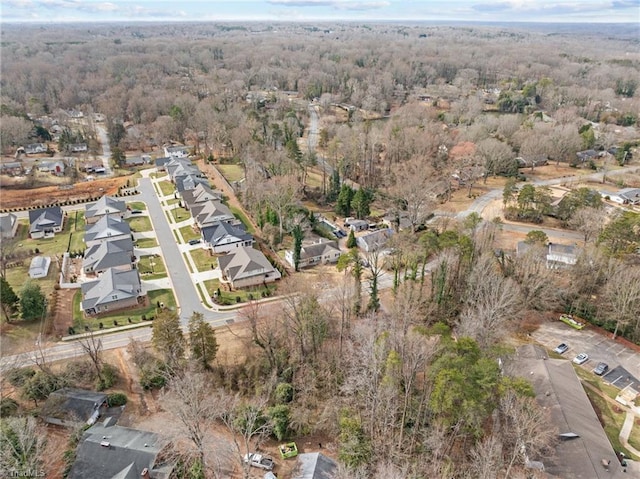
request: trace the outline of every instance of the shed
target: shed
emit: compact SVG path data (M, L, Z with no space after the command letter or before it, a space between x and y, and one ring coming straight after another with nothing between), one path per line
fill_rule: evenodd
M29 275L31 279L43 278L47 276L51 261L51 257L37 256L32 259L30 264L29 271Z

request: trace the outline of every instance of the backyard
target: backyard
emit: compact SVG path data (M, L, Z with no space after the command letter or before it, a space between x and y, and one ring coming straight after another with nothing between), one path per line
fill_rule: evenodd
M232 164L220 164L215 166L222 174L227 180L230 183L242 180L244 177L244 171L240 165Z
M220 284L220 280L216 279L212 279L203 281L203 283L210 298L214 296L219 289L219 295L216 301L216 304L229 305L246 302L254 299L256 300L276 295L277 287L274 285L270 285L266 287L262 286L233 291L224 291Z

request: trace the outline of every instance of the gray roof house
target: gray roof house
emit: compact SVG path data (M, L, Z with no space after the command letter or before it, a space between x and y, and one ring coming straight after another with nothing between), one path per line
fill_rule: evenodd
M163 464L158 460L164 445L161 437L154 433L115 425L110 418L102 422L95 424L85 432L77 448L75 461L68 475L68 479L168 479L173 467L169 464Z
M173 159L170 157L159 157L161 158L157 158L154 162L155 167L160 171L165 171L166 169L166 165Z
M164 152L165 156L169 157L180 158L187 158L189 155L189 147L180 145L173 146L164 146Z
M516 356L505 362L505 372L513 376L520 376L532 383L537 401L551 416L551 422L556 426L559 440L556 446L556 454L543 457L530 457L530 461L542 461L545 472L551 476L566 479L607 479L629 477L624 472L576 373L570 361L549 358L543 348L532 345L526 345L517 349ZM610 461L608 468L603 467L603 461Z
M173 178L173 173L179 168L193 167L192 163L189 159L183 158L178 158L170 157L168 161L164 163L164 169L168 172L169 176Z
M124 239L131 236L131 230L128 223L118 217L105 216L92 225L87 225L84 240L87 247L90 247L105 240Z
M35 256L31 261L29 269L29 277L33 279L42 278L46 277L48 273L51 262L51 258L43 256Z
M321 453L316 452L314 453L304 453L297 456L298 463L293 473L292 478L295 479L332 479L336 476L338 468L337 464L335 461Z
M626 188L620 190L617 192L609 195L610 200L620 204L640 205L640 188Z
M259 250L247 247L239 247L229 254L222 256L218 259L219 267L222 273L222 280L228 283L234 288L240 288L254 286L258 286L266 283L273 282L281 278L280 273Z
M28 144L24 146L24 150L26 154L32 154L45 153L47 150L47 145L43 143L36 143L32 144Z
M548 251L546 256L547 262L547 267L551 269L556 269L569 266L576 264L579 253L579 250L576 245L565 245L550 242L548 245Z
M229 208L220 201L211 200L194 206L191 209L191 213L197 224L201 229L219 222L227 222L234 221L235 217Z
M209 182L207 178L203 177L201 173L195 175L191 174L182 176L175 177L175 182L176 188L179 194L183 194L186 190L192 190L198 185L202 184L208 186Z
M107 407L107 394L103 393L71 388L64 388L51 393L43 406L40 416L44 418L45 422L63 426L73 426L79 423L91 425L103 414Z
M115 216L123 218L127 210L125 202L109 196L105 195L95 202L85 205L85 222L88 224L94 224L101 218L105 216Z
M8 214L0 216L0 238L11 238L15 236L19 224L18 219L16 215L12 213L8 213Z
M114 268L123 271L132 270L135 259L133 242L130 237L120 239L108 240L95 244L86 251L83 259L82 268L85 273L89 273L100 274L110 268Z
M321 238L319 241L311 244L303 245L301 249L299 261L299 267L301 268L318 264L334 263L337 262L341 254L341 252L336 241L330 241ZM293 267L295 267L294 254L293 250L287 250L285 253L285 260Z
M366 252L371 252L382 248L393 234L393 230L389 228L374 231L358 237L356 239L357 246Z
M35 239L42 238L49 238L62 231L64 219L64 214L60 206L55 206L46 208L29 211L29 220L30 226L29 231L30 237Z
M141 282L138 270L120 271L114 268L110 268L105 271L97 280L81 284L82 299L81 308L88 315L94 315L110 311L137 306L143 298Z
M219 254L228 253L239 247L252 247L254 240L253 236L247 232L242 225L233 225L229 223L221 222L217 222L212 225L204 227L201 231L202 238L206 247L211 249L214 253Z
M212 200L221 201L223 197L222 192L211 188L208 183L198 183L193 189L182 191L181 194L184 204L187 209L191 209L192 206Z

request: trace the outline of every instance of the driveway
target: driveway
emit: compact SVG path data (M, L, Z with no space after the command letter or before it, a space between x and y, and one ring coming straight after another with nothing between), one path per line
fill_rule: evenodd
M577 330L561 322L544 322L538 330L532 333L532 337L544 346L551 350L562 342L568 344L569 350L562 355L570 361L578 354L584 352L589 355L589 360L582 366L588 370L592 370L598 362L602 361L608 364L611 369L621 366L636 378L640 378L640 354L615 341L609 336L605 336L591 329ZM617 378L607 376L605 379L612 381ZM637 383L634 388L640 388Z

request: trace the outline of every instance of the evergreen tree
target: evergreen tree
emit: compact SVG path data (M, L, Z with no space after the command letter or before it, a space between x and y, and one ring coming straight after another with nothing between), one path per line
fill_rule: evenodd
M372 194L367 190L360 188L353 196L351 203L351 207L357 219L362 219L366 217L370 214L370 206L372 199Z
M332 202L336 201L340 192L340 175L338 169L334 169L333 173L329 180L329 188L327 194L327 198L326 198L328 202Z
M46 300L45 296L42 292L40 286L29 281L27 281L21 290L20 299L20 306L22 318L26 320L43 319L45 315L47 306L46 305Z
M354 191L349 185L343 184L338 195L335 210L338 215L346 217L350 216L351 212L351 206L354 195Z
M4 277L0 277L0 304L2 308L3 313L6 319L10 319L15 312L19 299L12 287Z
M293 229L292 234L294 239L294 243L293 254L295 271L299 271L299 265L303 239L304 235L302 228L298 223Z
M184 356L185 348L185 342L178 315L174 312L169 310L164 310L158 315L153 324L153 329L152 342L154 346L164 357L165 361L170 369L175 369Z
M215 359L218 349L217 340L215 336L215 332L211 326L205 322L203 315L200 313L194 312L190 318L188 327L191 352L193 358L200 362L204 369L208 369L211 362Z
M355 248L357 245L355 236L354 231L352 228L349 233L348 238L346 244L347 248Z

